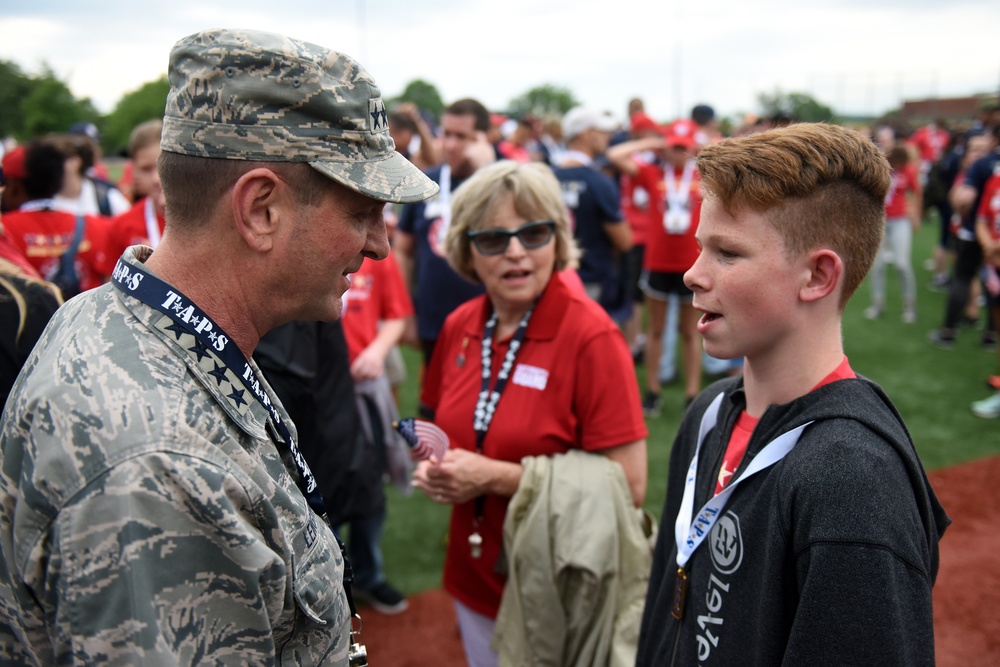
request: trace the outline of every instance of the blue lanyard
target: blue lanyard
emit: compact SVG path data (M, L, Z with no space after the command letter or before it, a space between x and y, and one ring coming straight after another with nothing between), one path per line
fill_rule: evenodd
M111 282L123 293L133 297L171 318L176 326L195 337L199 347L210 350L239 378L247 389L268 412L278 435L289 450L298 472L297 484L311 509L329 525L327 513L314 476L281 417L250 364L228 334L194 303L176 289L135 264L130 264L119 258L112 275Z

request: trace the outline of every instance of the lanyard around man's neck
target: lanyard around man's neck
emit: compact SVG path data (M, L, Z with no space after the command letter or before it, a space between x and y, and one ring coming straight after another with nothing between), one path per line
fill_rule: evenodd
M161 312L173 321L173 327L178 327L195 338L200 354L211 352L217 357L238 377L249 392L268 413L278 435L290 452L298 473L296 482L313 511L325 521L330 522L314 476L296 444L275 405L265 391L253 368L229 335L192 301L177 290L136 264L130 264L120 259L116 265L112 275L112 282L122 292ZM235 400L243 401L241 390Z

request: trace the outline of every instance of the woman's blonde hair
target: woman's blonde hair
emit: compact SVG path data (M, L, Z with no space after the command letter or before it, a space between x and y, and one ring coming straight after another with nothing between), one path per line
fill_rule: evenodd
M61 305L63 301L60 290L54 284L41 280L36 279L24 273L18 265L0 257L0 288L8 293L5 295L0 295L0 299L9 299L14 301L18 307L19 317L19 322L14 344L19 342L27 321L28 309L27 302L19 287L13 282L7 279L8 276L18 278L30 284L40 284L53 293L57 301Z
M555 224L556 259L555 271L577 267L580 251L572 234L568 210L563 202L559 182L549 167L539 162L523 163L504 160L480 169L456 190L451 208L451 222L445 243L445 247L449 263L461 275L474 282L482 282L473 269L471 241L466 232L488 227L499 204L510 194L516 213L528 221L552 220Z

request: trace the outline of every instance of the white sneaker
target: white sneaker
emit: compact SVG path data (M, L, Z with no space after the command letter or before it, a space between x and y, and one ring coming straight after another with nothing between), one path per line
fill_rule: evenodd
M864 317L869 320L876 320L880 318L882 311L881 307L879 307L874 304L865 309L864 313Z
M985 399L972 403L971 410L976 416L987 419L992 419L1000 417L1000 391L998 391L991 396Z
M916 322L917 318L916 313L914 309L905 309L902 316L902 321L907 324L912 324Z

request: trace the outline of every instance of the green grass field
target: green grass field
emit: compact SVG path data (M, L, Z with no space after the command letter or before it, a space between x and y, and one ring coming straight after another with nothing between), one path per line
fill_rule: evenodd
M914 240L913 260L918 284L918 323L902 324L898 276L889 268L887 307L882 319L868 322L861 313L869 304L868 284L863 285L849 303L844 320L845 348L854 369L882 385L904 417L925 467L929 470L1000 453L1000 422L979 419L968 410L971 402L989 395L983 380L997 369L996 354L982 350L979 330L963 329L954 350L941 350L928 343L926 334L943 320L945 295L928 290L931 274L922 268L937 238L937 222L927 222ZM388 578L405 592L413 593L439 586L449 510L430 501L418 492L406 497L390 487L388 517L382 542ZM665 494L668 456L679 421L684 400L678 382L664 388L664 409L660 417L648 421L649 482L646 507L659 519ZM400 413L406 417L416 414L418 353L413 350L403 350L410 376L400 395Z

